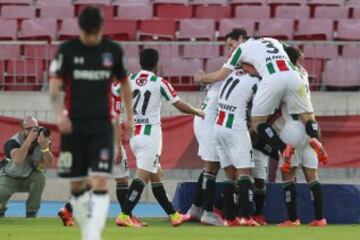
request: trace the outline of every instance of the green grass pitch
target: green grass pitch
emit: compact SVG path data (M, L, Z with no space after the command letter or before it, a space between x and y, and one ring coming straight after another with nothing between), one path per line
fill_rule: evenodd
M171 226L166 219L145 219L150 225L140 229L115 227L114 220L110 218L107 223L103 236L103 240L175 240L226 240L230 239L253 240L342 240L346 239L351 240L360 240L360 225L332 225L322 228L312 228L305 225L298 227L284 228L280 228L273 225L262 227L239 227L233 228L219 227L203 226L196 223L187 223L181 226L175 228ZM79 227L64 228L58 218L41 218L35 219L13 218L4 218L0 220L0 240L67 240L80 239Z

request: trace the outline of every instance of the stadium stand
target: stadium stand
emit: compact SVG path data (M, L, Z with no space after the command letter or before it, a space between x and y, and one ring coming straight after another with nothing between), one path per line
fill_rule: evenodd
M348 45L344 45L342 52L342 58L349 59L356 59L360 58L360 47L359 45L351 44L346 44Z
M18 37L19 40L41 40L52 41L56 39L57 25L57 23L55 19L30 19L28 20L24 20L22 24L22 30L19 32Z
M214 40L215 30L215 21L211 19L185 19L180 21L179 33L177 39L180 40L210 40L208 41Z
M36 3L36 5L41 7L46 6L72 6L72 0L60 0L62 1L56 0L37 0Z
M35 13L35 8L32 6L26 6L6 5L1 8L1 18L4 19L16 19L18 20L35 18L36 14Z
M40 18L48 18L59 19L74 18L75 16L75 10L74 6L68 5L64 5L59 6L53 5L48 5L44 6L41 6L40 9Z
M211 5L209 6L197 6L195 9L195 18L204 18L217 20L217 21L224 18L230 18L231 16L231 10L230 6L221 6Z
M140 20L151 19L153 16L153 9L151 5L119 5L118 7L117 14L117 18L122 19L127 19Z
M132 20L112 19L108 19L110 20L105 20L104 27L104 35L115 40L124 41L132 41L136 39L136 28L137 24L136 21Z
M219 33L217 37L218 40L224 40L225 35L233 29L234 27L235 26L239 28L245 28L250 36L254 35L255 31L255 26L256 22L254 20L250 19L236 19L232 18L230 19L221 19L219 25Z
M340 87L349 87L360 86L360 78L359 80L360 72L360 62L357 58L356 60L352 59L333 59L335 60L330 60L326 62L324 72L324 78L323 82L325 86Z
M310 8L306 6L301 7L295 6L280 6L276 8L275 17L276 18L281 18L300 19L305 19L310 17Z
M157 7L155 15L157 17L162 18L177 19L192 18L193 14L193 9L191 6L181 5L161 5Z
M139 39L142 40L173 40L175 39L176 27L176 21L172 20L171 20L149 19L151 20L147 20L141 21L140 25L139 34Z
M270 18L270 7L266 6L237 6L235 9L235 18L248 19L263 19Z
M79 30L77 26L77 20L75 19L66 19L64 20L63 20L59 31L58 34L58 39L61 40L65 40L70 39L76 36L78 36L79 32Z
M0 23L0 40L16 40L17 36L17 21L15 20L1 20Z
M300 19L299 22L298 28L296 32L294 34L294 39L297 40L332 40L333 38L333 21L329 19Z
M290 19L263 19L259 21L259 35L262 36L269 37L273 37L282 40L291 40L293 37L294 22Z
M336 39L341 40L360 40L360 23L358 20L352 19L340 19L338 23L338 28L337 35Z

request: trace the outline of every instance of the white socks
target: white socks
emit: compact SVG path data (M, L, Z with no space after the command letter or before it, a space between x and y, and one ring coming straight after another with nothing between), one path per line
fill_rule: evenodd
M105 225L106 220L109 206L110 202L109 193L91 193L87 191L78 197L72 197L71 202L74 212L74 216L79 225L81 229L82 236L82 240L101 240L101 233Z

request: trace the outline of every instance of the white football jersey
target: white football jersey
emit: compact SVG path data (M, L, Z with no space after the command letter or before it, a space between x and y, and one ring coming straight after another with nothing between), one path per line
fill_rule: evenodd
M247 112L249 104L257 89L257 86L259 82L259 79L243 72L242 70L237 70L232 73L223 83L218 96L218 115L216 120L216 124L229 128L234 129L242 130L247 129Z
M206 94L205 99L201 107L204 111L205 115L205 119L214 122L217 115L217 114L218 94L222 85L222 80L221 82L217 82L210 85L208 85Z
M261 77L268 74L272 74L284 71L295 70L294 67L286 53L281 42L275 39L271 38L262 38L260 39L249 39L245 42L239 45L234 51L231 56L223 66L234 71L237 64L246 63L253 65Z
M160 120L161 100L163 98L168 102L172 104L178 101L179 99L173 87L163 78L156 76L153 72L142 70L137 73L130 75L130 80L132 91L133 100L134 120L135 125L155 125L160 124Z

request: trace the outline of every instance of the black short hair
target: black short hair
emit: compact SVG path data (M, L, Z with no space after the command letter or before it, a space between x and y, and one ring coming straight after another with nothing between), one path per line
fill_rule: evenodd
M285 50L287 54L290 59L290 60L294 65L297 64L298 59L301 57L302 53L299 49L293 46L288 46L284 45L284 50Z
M78 18L78 22L80 29L89 34L92 33L97 32L102 28L103 24L103 17L101 12L99 8L92 6L87 6L81 13Z
M143 49L140 53L140 65L142 69L152 71L157 66L159 59L159 54L157 50L150 48L145 48L147 49Z
M233 29L232 30L232 31L225 35L225 39L226 41L229 37L230 38L234 40L238 40L241 35L244 39L248 38L246 29L242 28L235 28Z

